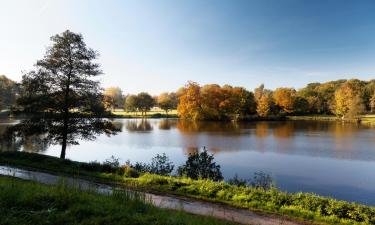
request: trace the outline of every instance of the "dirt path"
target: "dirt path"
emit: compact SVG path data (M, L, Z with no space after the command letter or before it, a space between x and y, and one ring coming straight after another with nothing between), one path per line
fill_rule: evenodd
M179 210L194 214L214 217L243 224L256 225L300 225L306 223L288 220L280 217L256 213L249 210L232 208L233 207L186 198L175 196L156 195L156 194L145 193L145 197L150 200L152 204L158 207L163 208ZM21 179L34 181L39 183L51 185L56 185L63 180L61 176L51 174L42 172L31 171L5 166L0 166L0 175L16 177ZM78 178L64 177L64 181L70 186L76 185L83 190L95 190L99 193L104 194L111 194L115 187L105 184L98 183Z

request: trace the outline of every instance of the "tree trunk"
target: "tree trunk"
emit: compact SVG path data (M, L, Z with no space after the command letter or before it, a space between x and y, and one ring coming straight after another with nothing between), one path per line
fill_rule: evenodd
M63 134L62 147L60 157L61 159L65 159L66 152L67 140L67 132L64 132Z

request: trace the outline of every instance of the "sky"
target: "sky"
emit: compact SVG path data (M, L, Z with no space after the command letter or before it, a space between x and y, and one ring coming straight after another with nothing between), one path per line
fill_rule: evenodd
M152 94L158 94L165 91L175 91L189 81L195 81L201 84L213 83L241 86L251 90L263 83L268 88L273 89L280 86L300 88L311 82L322 82L331 80L356 78L366 80L375 78L375 0L369 0L231 0L105 0L0 0L0 73L20 82L23 73L32 69L37 60L42 58L47 47L51 45L50 37L68 29L82 34L87 45L100 53L98 60L105 74L99 77L103 87L119 86L125 93L136 93L146 91Z

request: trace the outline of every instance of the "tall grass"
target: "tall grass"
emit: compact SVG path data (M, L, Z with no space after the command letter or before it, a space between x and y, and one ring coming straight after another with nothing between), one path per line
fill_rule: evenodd
M116 191L110 195L100 195L92 191L82 191L76 187L69 187L63 182L57 186L48 186L19 180L12 178L0 177L0 225L27 225L31 224L46 225L66 225L73 224L78 225L101 224L105 225L109 224L114 225L118 224L147 225L151 224L170 225L180 224L183 225L216 225L233 224L233 223L221 221L206 217L196 216L181 212L156 208L149 204L142 193L138 193L123 191Z

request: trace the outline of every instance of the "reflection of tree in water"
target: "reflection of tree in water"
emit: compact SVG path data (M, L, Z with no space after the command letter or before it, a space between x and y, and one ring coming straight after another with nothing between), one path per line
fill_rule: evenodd
M62 120L55 116L52 118L36 118L26 119L15 125L8 127L1 137L1 144L11 150L20 150L21 148L26 151L30 151L34 152L45 151L50 145L61 144L64 131L64 124ZM78 140L95 140L97 135L104 134L110 136L121 130L113 124L110 120L98 118L71 118L68 120L69 126L67 138L67 143L71 145L77 145L79 144Z
M164 119L163 119L159 121L159 129L162 130L170 130L171 128L176 126L176 120Z
M222 150L219 148L215 147L211 147L209 148L205 146L201 147L188 147L184 149L183 150L184 154L187 155L195 154L199 152L204 149L205 149L210 152L216 154L221 152Z
M189 155L194 154L198 152L199 152L199 148L197 147L188 147L184 149L184 151L185 155Z
M273 131L273 135L277 138L286 139L293 137L294 135L295 130L294 123L283 123L278 126L275 127Z
M150 122L146 119L143 119L139 120L131 120L127 121L126 125L125 125L127 130L131 132L148 132L153 130L153 128Z
M256 137L263 138L269 136L269 123L265 122L257 122L255 128L255 133Z
M178 120L176 126L179 131L183 133L187 133L208 132L217 133L219 132L224 133L227 135L236 135L241 134L243 130L241 128L239 123L235 122L227 122L221 121L223 122L205 121L200 121L182 120Z

